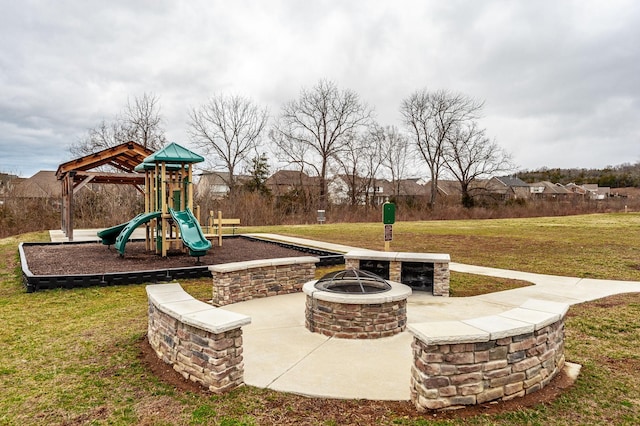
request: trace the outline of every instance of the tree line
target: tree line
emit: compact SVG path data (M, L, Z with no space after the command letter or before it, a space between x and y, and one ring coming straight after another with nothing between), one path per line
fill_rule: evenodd
M519 172L518 175L523 181L528 182L550 181L550 182L563 184L574 183L579 185L590 183L596 183L602 187L620 188L631 187L640 187L640 161L633 164L627 163L615 166L608 166L602 169L572 168L567 169L555 168L543 168L536 170L529 171L527 170Z
M212 167L228 173L228 186L233 194L238 188L238 176L258 169L263 173L268 154L284 168L293 169L318 178L317 208L321 209L327 206L328 179L337 173L346 176L353 205L362 186L371 186L374 180L382 176L388 177L399 192L399 181L408 177L430 177L432 189L428 207L436 206L438 180L445 176L457 180L462 188L461 203L468 207L473 206L473 198L468 189L473 180L512 170L509 154L490 138L480 123L483 102L464 94L444 90L432 91L419 89L401 101L399 109L402 119L401 126L377 123L373 109L355 91L339 88L333 81L321 80L312 87L302 87L297 98L286 101L275 115L249 98L233 94L214 94L203 104L189 110L188 133L193 144L203 150ZM103 121L70 147L73 155L84 155L131 139L153 150L161 148L166 141L158 96L146 94L127 103L123 112L112 119ZM261 188L259 178L255 176L253 187Z

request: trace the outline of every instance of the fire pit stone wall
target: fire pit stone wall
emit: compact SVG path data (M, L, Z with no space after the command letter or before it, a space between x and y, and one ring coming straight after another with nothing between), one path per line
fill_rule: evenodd
M309 281L303 287L303 291L306 295L305 318L305 325L310 331L338 338L355 339L373 339L392 336L405 330L407 323L407 311L406 307L407 299L411 292L410 287L399 283L389 282L391 289L382 293L370 294L360 294L356 293L342 294L319 290L315 286L316 281Z
M394 252L388 252L368 250L353 250L344 255L346 268L357 269L364 269L362 261L372 261L388 262L389 268L389 276L384 278L397 282L406 283L402 276L402 266L404 262L416 264L433 264L433 296L450 296L450 272L449 268L450 258L450 254L424 253Z

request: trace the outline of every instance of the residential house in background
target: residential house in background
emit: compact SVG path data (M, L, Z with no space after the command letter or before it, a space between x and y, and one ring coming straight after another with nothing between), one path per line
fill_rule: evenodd
M17 183L13 189L13 196L19 198L44 199L49 199L58 204L61 202L62 192L60 182L57 180L55 171L39 171L34 175Z
M515 199L527 199L530 197L531 191L529 184L514 176L503 176L499 177L493 177L487 182L486 187L487 192L504 200Z
M411 204L427 203L430 197L431 186L429 180L421 178L408 178L394 182L384 179L371 180L357 176L353 178L344 174L339 174L328 179L327 188L328 203L338 205L380 205L388 201L404 202ZM515 199L554 199L561 200L579 196L595 200L604 199L610 196L610 187L600 187L596 184L577 185L573 184L564 185L547 181L527 183L515 176L498 176L488 179L477 179L470 183L468 191L477 203L491 203ZM265 183L274 198L278 199L282 197L315 196L319 193L319 179L297 170L279 170L270 176ZM228 172L203 172L196 186L199 195L207 195L214 198L223 198L229 193ZM460 181L440 179L437 186L438 195L441 201L456 203L461 201L462 191ZM237 177L239 184L244 183L252 177L242 175Z
M421 178L408 178L406 179L402 179L395 182L391 181L384 181L384 192L387 198L383 201L387 201L393 199L407 203L413 203L426 202L429 188L426 186Z
M338 174L328 181L328 200L331 204L380 205L389 200L388 181L381 179L370 179L357 176L351 176L343 174Z
M200 175L199 179L195 186L197 192L199 196L207 196L214 199L220 199L226 197L229 192L229 172L203 171ZM237 185L242 185L252 178L247 175L236 175L235 177Z
M529 184L531 194L532 198L547 199L566 199L573 195L573 193L561 184L549 182L550 181L542 181L538 182Z
M352 204L351 188L355 187L355 193L356 205L364 205L366 204L379 206L389 201L393 200L397 202L416 202L425 201L428 189L419 178L402 179L395 182L384 179L375 179L371 181L368 179L357 177L353 180L350 176L344 175L337 175L329 182L328 187L329 201L333 204Z
M269 189L272 195L277 198L291 193L294 191L317 192L319 188L318 179L307 175L307 174L301 171L291 170L279 170L273 174L266 180L265 184Z
M594 200L601 200L605 199L609 197L611 193L610 187L600 187L596 184L587 184L579 185L572 183L565 185L568 190L577 195L580 195L586 198Z

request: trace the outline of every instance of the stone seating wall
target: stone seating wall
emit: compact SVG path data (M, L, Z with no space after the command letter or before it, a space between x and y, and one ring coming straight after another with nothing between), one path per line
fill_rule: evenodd
M238 262L209 266L213 279L213 288L212 301L215 306L222 306L254 299L292 293L301 292L303 284L308 281L314 279L316 266L320 259L316 257L305 256L297 257Z
M146 286L149 307L148 322L148 340L158 357L170 365L186 379L196 382L215 393L223 393L244 384L244 372L242 338L241 326L249 324L251 320L248 316L223 310L195 299L183 290L179 284L158 284Z
M564 350L564 336L565 318L568 308L566 304L532 299L517 308L495 315L467 320L410 324L407 329L414 335L412 347L413 355L411 386L411 399L419 411L473 405L498 400L507 400L523 396L543 388L562 370L565 361Z

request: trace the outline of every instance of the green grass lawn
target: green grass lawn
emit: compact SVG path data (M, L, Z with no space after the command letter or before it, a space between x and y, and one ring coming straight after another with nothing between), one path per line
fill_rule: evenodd
M326 401L246 387L222 396L176 389L158 380L140 360L140 343L147 330L147 303L144 285L45 291L27 294L21 284L17 246L19 241L47 240L44 232L0 240L0 419L0 425L48 424L217 424L221 425L262 424L316 424L320 425L373 424L427 425L432 424L640 424L640 294L620 295L572 307L567 318L566 359L584 365L577 383L552 403L493 416L484 415L457 420L435 422L429 415L419 415L407 404L360 401ZM453 262L574 276L640 280L638 248L640 244L640 214L607 214L556 218L398 223L394 227L393 251L449 252ZM375 249L383 249L381 224L328 224L321 225L256 228L245 230L281 233ZM478 291L499 290L512 284L461 274L452 276L453 295L473 294ZM207 298L212 290L208 279L182 282L185 289L197 298Z

